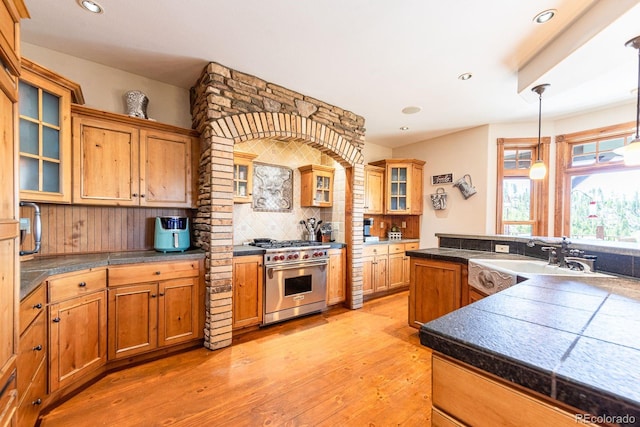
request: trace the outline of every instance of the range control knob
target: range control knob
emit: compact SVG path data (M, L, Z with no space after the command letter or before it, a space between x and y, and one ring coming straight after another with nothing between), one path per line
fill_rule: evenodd
M303 259L308 259L309 258L309 254L304 254L303 257Z
M293 259L298 259L299 257L299 253L298 255L297 253L293 255Z

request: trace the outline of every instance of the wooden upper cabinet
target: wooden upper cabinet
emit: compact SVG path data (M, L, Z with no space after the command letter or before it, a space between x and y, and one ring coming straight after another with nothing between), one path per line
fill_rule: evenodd
M192 172L192 141L189 136L172 134L168 132L141 130L140 135L140 205L163 207L168 206L191 207L193 203Z
M74 118L73 144L74 158L74 203L117 205L124 206L139 205L139 165L138 161L139 153L139 130L133 127L84 117Z
M334 168L321 165L307 165L299 168L301 175L301 207L331 207L333 200Z
M146 121L121 115L93 110L73 105L73 132L74 178L73 202L80 204L193 208L196 202L195 161L192 152L196 151L198 140L192 131Z
M234 174L233 178L234 188L234 203L252 203L253 181L253 160L258 156L255 154L234 151Z
M72 173L71 150L71 127L70 108L71 102L83 102L82 92L77 84L24 58L22 58L22 71L19 83L19 156L20 196L21 200L62 203L71 203Z
M364 214L384 214L384 177L385 169L377 166L365 165L365 179L364 183L365 191L365 199Z
M385 167L385 214L421 215L423 211L423 199L422 195L423 179L423 171L424 161L415 159L388 159L370 163L375 166Z

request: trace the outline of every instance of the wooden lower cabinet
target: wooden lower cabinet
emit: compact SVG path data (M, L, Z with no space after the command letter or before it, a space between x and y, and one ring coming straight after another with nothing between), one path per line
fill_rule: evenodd
M346 299L346 276L345 272L346 258L346 254L344 249L331 249L328 251L329 259L327 278L327 305L332 305L344 302Z
M388 267L388 285L389 289L404 287L409 285L410 279L410 258L405 253L405 251L418 249L419 244L416 242L391 244L389 244Z
M425 323L457 309L462 306L461 296L463 271L463 266L458 263L449 262L420 258L411 258L410 264L411 268L409 294L409 325L418 328L420 323Z
M367 295L388 290L389 285L388 276L388 245L384 244L378 245L366 245L363 252L362 263L363 261L363 295Z
M191 277L183 277L145 283L137 283L112 286L110 280L108 292L108 329L109 343L108 354L109 360L119 359L151 351L161 347L182 343L197 339L201 336L200 320L201 302L199 288L198 269L191 270ZM114 267L116 277L139 277L146 270L155 268L152 264ZM161 268L167 268L167 264L156 266L161 277Z
M559 427L576 425L575 413L583 413L583 411L562 408L560 403L544 396L529 392L516 385L458 362L434 353L432 359L433 379L432 402L432 427L451 426L470 426L486 427L500 426L531 427L543 425ZM595 424L583 423L590 426Z
M47 370L46 365L47 343L46 324L47 318L45 314L46 304L46 286L41 284L25 298L20 304L19 326L20 334L18 360L17 358L19 403L18 412L18 426L25 426L35 425L41 406L46 397L46 376Z
M468 304L470 304L480 300L486 297L487 295L476 289L470 286L469 285L468 292Z
M233 257L233 295L232 324L232 329L239 329L251 326L261 325L263 318L263 280L264 274L263 259L263 255L250 255L250 256Z
M53 392L68 385L89 372L105 365L107 358L107 311L106 290L100 290L87 295L80 296L61 302L50 304L49 309L49 391Z

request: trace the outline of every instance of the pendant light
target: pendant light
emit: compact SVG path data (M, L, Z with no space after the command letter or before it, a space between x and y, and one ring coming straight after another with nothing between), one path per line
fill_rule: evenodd
M627 145L618 149L614 150L614 154L624 155L624 162L625 166L636 166L640 165L640 85L640 35L624 43L626 47L632 47L638 50L639 59L638 72L638 87L637 94L636 117L636 131L634 139Z
M542 159L541 161L541 117L542 95L545 90L551 85L549 84L542 84L532 88L531 90L539 95L539 104L538 137L537 158L536 162L532 165L530 169L529 174L530 179L535 180L541 180L545 178L547 171L546 165Z

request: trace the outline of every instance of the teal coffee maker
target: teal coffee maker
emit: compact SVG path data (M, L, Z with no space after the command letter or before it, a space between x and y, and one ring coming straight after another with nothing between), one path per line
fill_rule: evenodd
M187 250L190 246L189 218L185 217L169 216L167 217L156 217L155 226L154 247L156 251L165 252L174 252Z

